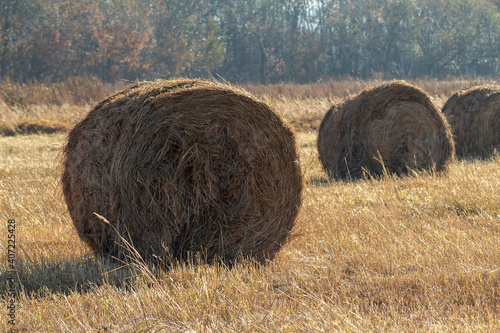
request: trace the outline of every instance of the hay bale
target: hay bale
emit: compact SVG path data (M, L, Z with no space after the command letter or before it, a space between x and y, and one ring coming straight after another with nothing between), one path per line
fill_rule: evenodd
M377 177L385 173L400 175L407 174L411 170L444 170L453 157L453 142L449 126L444 117L435 106L427 94L419 89L403 82L394 81L371 88L366 89L356 96L332 107L326 114L320 126L317 145L320 161L331 178L343 180L359 179L368 176Z
M500 86L483 86L466 89L451 96L442 108L442 111L446 117L451 127L455 142L456 156L459 158L481 158L485 159L493 156L495 149L500 150Z
M247 93L228 85L198 80L174 80L139 83L108 98L96 106L69 134L64 153L62 184L64 196L72 219L79 235L98 255L125 258L114 228L134 246L144 259L151 262L157 257L184 260L192 253L201 253L209 263L216 257L229 264L240 255L251 257L261 262L274 256L287 239L296 219L301 203L302 177L299 165L294 134L270 108ZM111 222L105 223L95 216L94 211Z

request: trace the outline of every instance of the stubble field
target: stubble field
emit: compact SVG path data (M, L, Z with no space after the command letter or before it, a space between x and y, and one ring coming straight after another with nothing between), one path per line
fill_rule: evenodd
M274 107L295 130L306 185L303 195L303 205L292 237L272 262L262 266L243 260L232 267L182 264L173 269L151 271L139 262L132 262L130 267L117 268L93 260L88 248L80 241L74 230L62 196L59 183L61 152L66 136L62 133L0 136L0 248L1 331L10 330L7 314L7 220L16 220L17 308L17 332L388 332L500 332L500 156L486 161L454 161L446 175L419 173L403 178L392 177L348 183L329 181L318 160L316 145L317 127L330 105L376 82L346 81L306 85L244 86L251 92ZM13 83L4 83L0 89L0 130L6 135L22 123L41 123L43 128L70 128L90 110L91 106L118 87L84 80L61 86L46 86L36 83L22 87ZM463 88L489 82L424 80L414 82L430 94L439 107L455 92Z

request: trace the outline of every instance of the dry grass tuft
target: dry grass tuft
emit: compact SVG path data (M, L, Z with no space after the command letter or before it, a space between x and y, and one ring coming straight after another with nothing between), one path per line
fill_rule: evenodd
M455 140L456 154L458 158L491 158L496 150L500 150L500 86L483 86L463 90L450 97L444 106L442 110L451 126Z
M216 257L229 264L240 255L251 257L260 262L272 259L287 239L297 216L301 200L302 179L293 133L269 107L243 91L227 85L197 80L174 80L139 83L102 101L70 132L65 150L64 171L62 178L64 196L77 231L84 241L98 254L124 260L122 235L148 263L158 259L187 260L191 254L200 253L210 262ZM105 222L93 213L104 217L109 223Z
M449 127L444 117L425 92L411 85L397 81L366 89L358 95L338 105L334 105L326 114L319 129L318 142L319 156L324 168L332 178L344 180L353 180L371 176L380 176L386 174L394 174L398 175L409 174L412 170L443 171L452 160L454 147Z
M0 123L0 135L9 136L19 135L38 134L49 134L65 132L69 130L69 125L60 121L54 120L44 119L46 120L32 121L21 121L17 123L12 124L4 123Z

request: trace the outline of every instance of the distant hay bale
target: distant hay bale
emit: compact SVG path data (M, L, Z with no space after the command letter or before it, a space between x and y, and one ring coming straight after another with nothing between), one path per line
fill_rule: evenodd
M394 81L371 88L366 89L358 95L338 105L333 106L326 114L320 126L317 145L320 161L331 178L342 180L358 179L368 176L377 177L385 173L400 175L408 174L410 170L444 170L453 158L453 141L449 126L441 112L437 109L427 94L414 86L398 81Z
M442 111L446 117L451 127L455 142L456 156L459 158L481 158L485 159L493 156L495 149L500 151L500 86L483 86L466 89L453 95L448 100L443 107Z
M230 264L239 256L251 257L260 262L273 258L287 239L296 219L301 203L302 177L299 164L294 134L270 108L247 93L231 86L213 82L180 79L169 81L142 82L111 96L96 106L69 134L64 153L62 184L64 196L73 222L79 235L98 255L125 258L115 229L132 244L146 261L154 263L156 257L183 260L198 252L210 263L214 258ZM94 212L106 218L109 224L96 217Z

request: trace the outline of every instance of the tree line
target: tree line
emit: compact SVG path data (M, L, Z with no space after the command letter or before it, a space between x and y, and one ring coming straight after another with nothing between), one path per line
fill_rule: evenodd
M358 77L364 79L376 77L409 78L428 76L443 78L450 76L498 76L500 72L500 0L101 0L6 0L0 7L0 78L23 82L31 79L54 81L76 76L94 76L106 81L166 78L175 76L204 77L220 77L230 81L270 83L279 82L311 82L343 76Z

